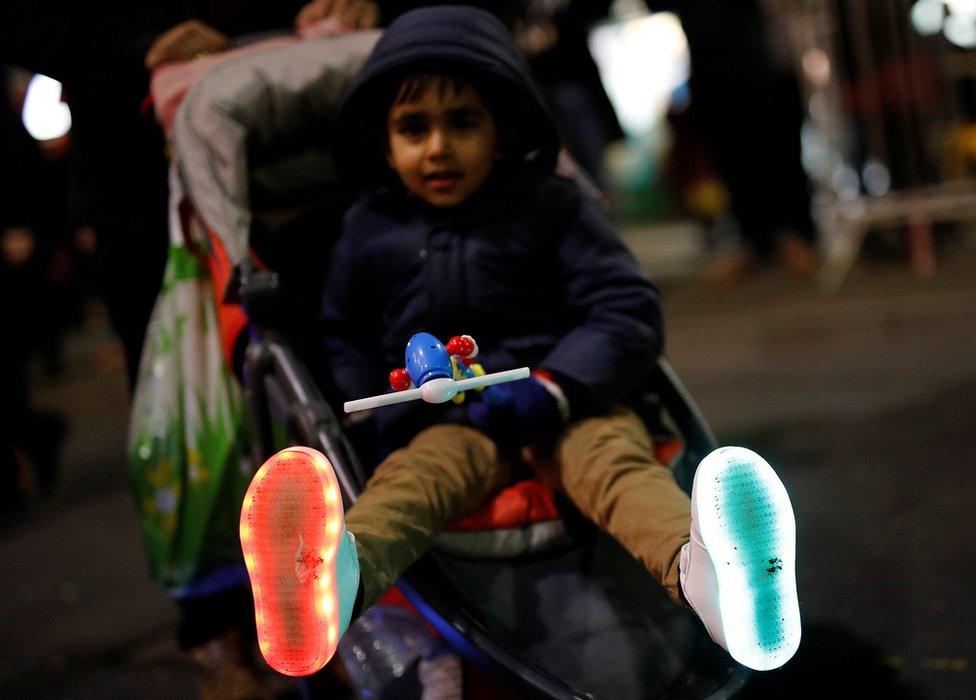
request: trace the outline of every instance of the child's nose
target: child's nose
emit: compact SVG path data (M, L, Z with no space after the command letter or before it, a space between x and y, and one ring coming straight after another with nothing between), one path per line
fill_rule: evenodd
M438 157L448 155L451 149L449 136L444 129L433 129L428 140L428 155L431 157Z

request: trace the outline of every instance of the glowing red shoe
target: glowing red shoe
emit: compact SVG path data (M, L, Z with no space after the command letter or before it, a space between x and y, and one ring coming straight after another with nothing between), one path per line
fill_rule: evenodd
M240 538L253 593L259 646L267 663L281 673L294 676L310 675L323 667L333 656L339 639L348 627L359 586L359 567L354 538L344 527L343 506L336 477L328 460L318 451L303 447L292 447L283 450L268 459L255 475L245 496L240 523Z

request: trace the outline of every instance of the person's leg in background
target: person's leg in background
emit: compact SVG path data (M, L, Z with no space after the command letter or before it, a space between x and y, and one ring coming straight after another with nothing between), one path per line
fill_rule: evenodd
M560 131L567 148L587 174L603 189L609 188L603 161L605 152L610 143L621 138L620 129L615 120L611 122L599 108L601 95L595 92L591 86L581 81L563 81L546 84L545 88L547 97L559 121Z
M730 191L732 211L740 226L749 261L765 263L776 259L807 274L816 266L810 255L800 256L798 243L809 247L813 239L808 183L800 158L800 137L801 111L795 77L776 68L761 8L754 0L730 3L713 0L680 0L674 3L648 3L653 7L659 4L674 7L678 13L689 44L692 66L690 82L693 121L709 149L720 175Z
M5 495L1 496L7 502L23 501L33 487L41 493L51 492L57 471L59 454L66 427L58 416L33 410L30 405L29 382L29 362L32 352L56 331L57 323L49 305L45 304L51 284L51 256L46 224L48 210L54 207L45 200L48 187L43 174L48 167L40 146L24 127L20 112L21 96L13 81L14 72L0 65L0 301L0 326L4 333L0 358L0 447Z
M6 515L15 512L24 502L25 497L23 480L26 473L26 466L23 455L18 448L18 434L22 431L28 409L25 355L23 342L0 342L0 513ZM0 260L0 298L5 300L0 306L0 326L9 334L8 338L15 339L21 334L18 330L19 324L12 301L9 268Z
M612 142L623 138L623 132L614 108L605 89L588 44L588 34L591 27L608 15L611 3L607 0L572 0L567 3L552 3L552 8L531 7L516 27L516 37L543 89L565 145L584 171L603 189L609 187L603 162L605 149Z
M161 288L169 238L165 229L148 225L140 229L104 224L97 228L99 260L102 282L102 291L111 325L122 345L126 372L131 392L134 388L138 373L139 362L150 316Z
M10 340L0 344L0 433L2 440L4 479L6 495L2 499L14 505L33 495L50 496L57 480L61 449L67 429L64 421L56 414L36 410L30 405L29 364L39 327L47 321L37 313L37 289L45 283L45 268L36 258L36 236L30 229L20 228L0 231L0 296L3 300L0 323ZM8 481L16 471L17 479L13 483Z
M197 595L186 595L177 599L181 614L177 635L178 645L193 658L201 674L200 698L246 698L253 699L273 697L271 691L261 678L261 671L257 665L254 650L256 639L253 611L253 600L246 579L246 574L238 567L233 567L242 579L210 592L197 591Z

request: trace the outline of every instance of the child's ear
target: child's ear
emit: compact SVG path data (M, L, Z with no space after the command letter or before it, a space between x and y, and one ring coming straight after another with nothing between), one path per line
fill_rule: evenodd
M513 150L512 145L515 139L514 129L510 128L499 133L494 149L494 160L505 160Z
M391 169L395 169L392 153L390 146L390 141L388 136L385 133L382 138L377 139L375 143L378 151L382 153L386 163Z

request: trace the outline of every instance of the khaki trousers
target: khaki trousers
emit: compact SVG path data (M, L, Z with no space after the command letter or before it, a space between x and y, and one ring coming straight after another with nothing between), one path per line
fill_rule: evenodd
M492 494L508 484L512 468L489 437L471 427L439 424L418 434L408 446L391 454L377 469L358 500L346 515L346 528L355 535L364 589L364 608L374 603L414 561L426 552L436 536L449 523L471 512ZM678 566L680 547L689 540L690 506L688 498L678 486L668 468L654 461L651 438L640 419L631 410L620 407L610 415L586 419L570 425L561 437L551 460L535 460L533 464L545 482L566 494L579 510L640 560L676 603L681 604L678 589Z

